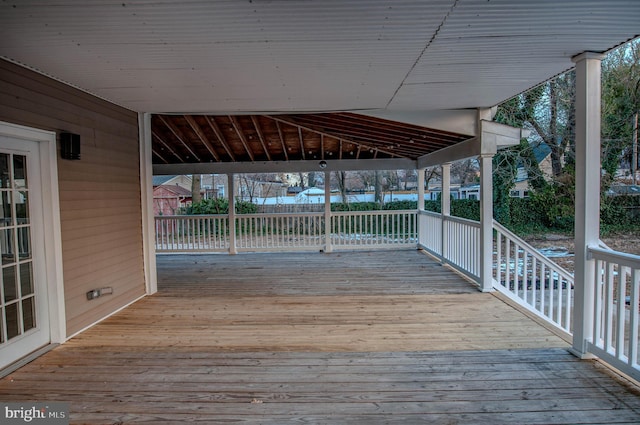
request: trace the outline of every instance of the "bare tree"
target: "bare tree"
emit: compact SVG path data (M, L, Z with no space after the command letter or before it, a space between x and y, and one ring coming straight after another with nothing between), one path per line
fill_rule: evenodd
M346 182L347 178L347 174L346 171L335 171L334 176L337 182L338 187L341 195L341 200L344 204L348 202Z
M192 188L191 186L192 202L193 204L200 203L202 199L201 190L201 175L197 174L198 175L194 174L193 176L192 174Z

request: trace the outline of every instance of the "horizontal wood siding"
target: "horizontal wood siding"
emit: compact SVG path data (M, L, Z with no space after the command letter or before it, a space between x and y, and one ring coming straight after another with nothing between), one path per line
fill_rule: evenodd
M81 134L81 161L58 160L64 279L68 336L76 333L144 294L144 286L137 114L46 77L0 59L0 120L37 128L59 132L63 130ZM102 287L113 287L113 293L91 301L86 300L86 291Z

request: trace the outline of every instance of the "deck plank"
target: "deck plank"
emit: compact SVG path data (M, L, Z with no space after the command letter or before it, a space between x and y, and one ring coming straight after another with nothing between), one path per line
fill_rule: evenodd
M109 424L142 423L169 424L182 422L272 424L295 423L328 424L544 424L631 424L640 422L640 389L595 361L580 361L567 352L568 344L492 294L481 293L465 280L416 251L359 253L160 256L158 261L160 293L143 299L0 381L0 401L46 400L70 402L72 423Z

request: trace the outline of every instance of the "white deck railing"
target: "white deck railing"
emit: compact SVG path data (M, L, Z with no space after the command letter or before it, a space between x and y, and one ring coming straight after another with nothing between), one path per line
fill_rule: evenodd
M193 215L191 216L160 216L155 218L155 242L156 252L223 252L229 250L229 221L227 215Z
M476 221L450 216L428 211L420 211L419 217L420 231L420 239L419 246L438 258L443 262L451 265L477 282L480 278L480 223Z
M640 270L640 256L623 253L591 246L587 251L591 259L595 260L595 271L593 315L594 319L592 341L589 345L589 351L615 367L635 378L640 378L639 354L639 342Z
M494 221L494 288L504 293L539 316L568 333L572 333L573 286L574 280L572 275L554 262L540 253L534 248L500 224Z
M238 251L307 250L318 250L323 248L325 244L324 233L324 213L290 213L282 214L276 213L266 214L248 214L236 215L236 247Z
M234 226L230 226L228 215L160 216L155 218L156 237L155 243L157 253L177 252L292 251L304 250L367 249L397 247L417 247L417 214L415 210L385 211L347 212L330 212L331 236L326 238L325 213L282 213L236 214ZM232 241L230 231L235 231L235 246L231 247Z
M428 211L420 210L418 216L419 243L420 247L426 250L437 257L442 259L442 217L440 214Z
M349 248L369 248L376 247L383 248L405 246L417 247L417 215L415 210L385 210L381 211L353 212L331 212L331 244L333 249Z

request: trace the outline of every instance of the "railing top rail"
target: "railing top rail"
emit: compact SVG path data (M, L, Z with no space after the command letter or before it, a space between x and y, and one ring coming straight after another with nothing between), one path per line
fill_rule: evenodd
M420 215L424 215L438 217L438 218L441 217L441 214L433 211L423 210L418 210L418 212Z
M516 241L519 245L527 250L537 261L542 263L546 266L555 270L560 276L569 281L573 281L573 275L551 260L542 254L535 248L513 233L501 224L494 220L493 223L494 228L511 239Z
M640 269L640 256L638 255L616 251L609 249L604 249L597 246L588 246L588 254L591 258L616 263L622 266L630 267L636 269Z
M162 215L153 217L157 220L158 219L177 219L200 218L224 218L228 217L228 214L200 214L198 215Z
M479 228L481 224L479 221L472 220L464 218L449 215L445 215L444 217L445 221L450 221L454 222L468 225L472 227L476 227Z
M332 211L332 215L336 216L355 215L368 215L391 214L415 214L417 210L374 210L372 211Z
M480 227L480 222L473 220L459 217L450 215L443 215L439 213L431 211L423 210L418 210L419 215L423 215L432 217L440 219L440 218L444 218L445 220L468 225L472 227Z
M324 216L324 212L284 212L282 213L251 213L235 214L236 218L248 218L255 217L259 218L264 217L320 217Z
M253 217L281 217L286 216L290 217L323 216L325 212L285 212L281 213L251 213L235 214L236 218ZM155 216L155 219L189 219L212 218L227 218L229 214L223 213L225 214L203 214L181 215L171 215Z

